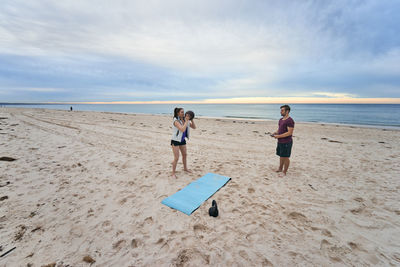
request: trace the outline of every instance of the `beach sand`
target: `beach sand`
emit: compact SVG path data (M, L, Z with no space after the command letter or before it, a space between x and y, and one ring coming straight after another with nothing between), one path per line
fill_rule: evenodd
M89 266L91 261L95 261L91 266L278 266L381 266L400 265L400 131L305 123L296 123L290 169L286 177L280 177L274 172L280 159L275 155L276 141L266 133L276 131L277 121L260 121L202 118L196 119L198 129L193 130L188 145L188 164L193 174L184 173L179 161L177 179L170 178L172 155L170 144L172 117L166 116L13 108L4 108L0 109L0 157L12 157L16 161L0 161L0 238L1 254L12 248L17 248L0 259L0 266L40 266L54 263L58 266ZM229 176L233 179L189 216L161 204L162 200L208 172ZM210 217L207 212L214 198L219 205L219 218Z

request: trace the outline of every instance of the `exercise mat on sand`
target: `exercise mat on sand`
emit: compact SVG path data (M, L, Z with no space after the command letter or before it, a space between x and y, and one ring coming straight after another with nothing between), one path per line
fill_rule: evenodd
M188 185L174 194L166 198L162 202L162 204L180 211L188 215L192 213L205 201L209 198L229 181L231 178L212 173L208 173Z

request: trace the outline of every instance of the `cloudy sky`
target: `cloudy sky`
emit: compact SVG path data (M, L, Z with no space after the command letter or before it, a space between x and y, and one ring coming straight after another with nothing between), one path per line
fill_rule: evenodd
M400 103L400 4L399 0L278 1L259 0L196 1L184 0L180 1L76 0L63 1L29 0L2 0L0 12L0 102L137 101L223 101L228 102L246 100L268 101L277 97L282 98L315 100L356 99L391 99Z

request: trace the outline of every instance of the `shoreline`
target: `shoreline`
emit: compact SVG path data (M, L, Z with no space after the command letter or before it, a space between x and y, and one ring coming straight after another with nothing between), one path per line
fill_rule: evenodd
M400 131L400 126L384 125L357 124L323 122L297 121L294 122L302 124L321 125L326 125L340 127L356 128L371 129L379 129L391 131ZM221 119L232 120L256 122L272 122L280 120L278 119L261 119L248 117L226 117L204 116L196 116L196 118L213 119ZM73 112L93 112L109 114L143 115L156 116L170 117L171 115L159 113L160 114L154 113L140 113L120 112L106 111L84 110L73 110ZM69 110L65 109L36 108L22 107L8 107L4 106L0 108L23 109L37 109L48 110L65 111L70 112Z

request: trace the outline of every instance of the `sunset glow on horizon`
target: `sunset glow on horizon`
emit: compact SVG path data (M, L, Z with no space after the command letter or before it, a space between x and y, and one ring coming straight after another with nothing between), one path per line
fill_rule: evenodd
M289 98L291 97L282 98L262 97L257 98L242 98L220 99L208 99L201 101L186 101L182 100L178 101L127 101L95 102L45 102L51 104L284 104L282 103L289 104L400 104L400 98L305 98L297 97Z

